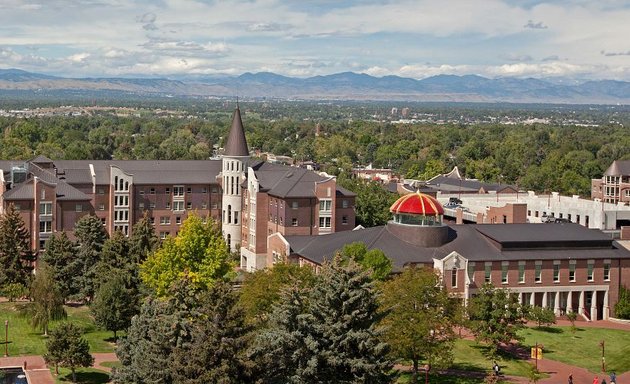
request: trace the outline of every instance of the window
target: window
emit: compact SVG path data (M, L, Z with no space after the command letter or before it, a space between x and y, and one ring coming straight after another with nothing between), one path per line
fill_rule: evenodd
M160 217L160 225L170 225L171 221L169 216L164 216Z
M187 202L186 205L186 209L191 210L192 208L192 202Z
M283 217L279 217L279 224L282 225L283 225Z
M213 209L218 209L218 203L216 202L212 202L211 207Z
M185 202L183 201L174 201L173 204L173 211L184 211L184 206Z
M83 205L81 204L76 204L75 207L75 212L82 212L83 210Z
M319 210L322 211L331 211L331 208L332 200L328 199L324 199L319 201L320 206Z
M319 220L319 224L320 228L331 228L331 218L329 217L320 217Z
M149 206L151 210L152 209L155 209L156 205L156 203L154 202L150 202Z
M153 187L151 187L149 193L152 195L154 195L156 192L155 188Z
M505 262L503 263L502 264L502 284L507 284L508 282L508 272L509 264Z
M155 219L154 217L150 217L150 223L153 225L155 225Z
M52 215L52 203L50 202L41 202L39 206L40 211L40 215L44 215L48 216Z
M191 194L192 192L192 187L187 187L186 192L186 193Z
M143 202L141 202L138 204L138 208L140 209L144 209L144 205L145 206Z
M238 224L239 220L239 211L234 211L234 224ZM280 218L280 224L282 224L282 218Z
M296 218L292 218L292 225L293 227L297 227L298 225L298 219Z
M537 261L535 267L535 281L536 283L540 283L541 281L542 267L542 263Z
M105 205L104 203L100 203L98 207L100 211L106 210L105 209Z
M166 238L169 234L169 232L160 232L160 238L162 239L166 239Z
M485 266L485 281L486 283L490 283L491 281L491 277L492 263L486 263Z
M589 260L587 264L587 280L589 281L593 281L594 279L593 273L594 267L594 261Z
M348 208L349 204L348 200L344 200L346 199L342 200L342 208Z
M603 267L603 275L604 281L609 281L610 279L610 261L605 261Z
M342 215L342 225L347 225L348 223L348 218L345 214L343 217Z
M560 264L558 264L554 263L553 268L553 281L555 282L559 282L560 280Z
M184 196L184 187L182 186L174 186L173 189L173 196L180 197Z
M455 267L453 267L451 271L451 287L457 287L457 268Z
M201 191L202 191L203 194L207 194L208 190L207 187L202 187Z
M211 189L211 193L218 193L218 188L216 187L212 187Z
M40 221L39 224L39 232L42 233L51 233L52 231L52 222L50 221Z
M574 263L570 263L569 266L569 281L574 282L576 281L575 273L576 269L576 265Z
M97 193L100 195L104 195L105 191L103 187L99 187L97 190Z
M14 203L14 207L16 211L20 211L21 209L21 205L16 203L15 205Z
M519 262L519 267L518 265L519 273L519 283L525 283L525 263L523 262Z
M293 201L291 204L292 209L297 209L298 207L298 203L297 201Z
M201 209L207 209L207 203L205 202L204 201L201 205Z
M181 225L181 223L182 221L180 216L176 216L176 225Z
M102 225L105 226L106 226L106 218L101 218Z
M165 205L165 209L169 209L171 208L171 204L170 202L166 202Z
M170 187L166 187L165 190L165 194L170 194L171 190L170 191Z
M140 195L144 195L145 193L144 189L140 189L139 192Z

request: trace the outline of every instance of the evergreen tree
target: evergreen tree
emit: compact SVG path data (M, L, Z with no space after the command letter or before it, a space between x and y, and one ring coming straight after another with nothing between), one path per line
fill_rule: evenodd
M170 296L167 300L149 297L143 304L138 315L133 317L126 337L119 341L116 353L121 363L121 367L117 369L112 378L114 383L125 384L174 383L172 368L173 352L175 348L180 347L191 338L192 323L195 319L193 312L198 304L198 291L189 281L181 280L168 292Z
M109 275L109 279L101 284L90 307L93 316L96 324L101 327L114 333L114 338L117 339L117 331L127 329L131 323L131 319L138 311L138 296L135 291L127 288L124 276L117 274Z
M242 309L238 307L238 295L229 283L217 283L206 293L201 296L200 303L192 330L191 340L174 349L172 370L174 381L183 384L206 383L250 383L249 372L251 365L245 353L249 328L245 324L245 318Z
M79 293L80 288L78 276L80 276L81 270L77 268L78 264L75 262L76 256L76 250L74 245L64 231L59 234L53 234L46 242L46 247L44 252L41 257L42 261L48 264L53 272L55 282L59 292L65 301L71 296Z
M276 306L268 329L260 333L253 351L253 356L272 364L271 368L265 367L268 382L313 383L388 383L391 364L388 358L388 345L379 340L383 333L376 327L379 320L377 298L370 276L352 261L345 266L340 257L335 257L332 263L325 264L317 284L306 296L300 290L293 290L285 300L284 304Z
M18 283L24 286L28 286L31 280L31 273L33 269L33 263L37 259L30 246L30 235L19 213L15 208L13 204L9 204L5 212L0 218L0 287L10 284Z
M526 308L521 305L518 300L518 296L505 289L497 289L489 283L482 286L477 295L470 299L468 307L469 327L478 341L485 342L490 348L491 355L496 355L498 347L501 343L508 344L513 340L518 340L519 338L517 331L522 328L527 314Z
M229 250L224 240L219 226L210 219L205 225L199 216L192 213L184 222L176 238L167 238L155 252L151 254L141 266L140 270L141 278L147 286L155 290L158 296L165 296L172 284L183 278L187 279L201 289L205 289L211 286L214 282L225 278L232 272L233 264Z
M453 357L453 347L455 335L453 329L455 325L455 303L449 299L448 293L442 286L439 275L430 268L407 268L401 273L383 285L381 298L382 310L385 314L382 324L386 327L385 338L390 345L394 356L402 361L412 361L413 367L414 383L417 378L420 362L424 361L431 366L439 368L446 368L451 364Z
M44 356L46 363L55 365L55 370L58 375L58 366L69 368L72 373L72 381L76 383L76 368L81 367L90 367L94 363L94 359L89 352L89 345L86 339L82 337L82 332L80 328L72 323L63 323L51 331L50 339L46 342L47 352Z
M48 334L48 325L53 320L58 320L66 317L66 313L63 304L63 298L59 291L55 281L53 271L45 264L41 263L35 278L31 286L30 295L33 303L25 307L26 315L29 319L30 324L35 328L43 331L46 337Z
M258 327L263 326L267 321L273 308L281 299L283 290L293 285L295 285L305 288L310 288L314 286L316 280L314 269L307 267L300 267L299 265L290 263L278 263L271 268L258 270L252 273L246 274L239 296L240 305L244 308L247 323L252 324Z
M97 283L98 273L98 264L101 259L103 246L107 238L107 234L100 219L93 215L86 215L77 221L75 228L75 236L77 237L78 249L73 268L76 268L82 272L79 279L81 284L80 299L90 301L94 295Z
M141 219L133 226L132 234L129 240L130 244L130 260L138 264L144 262L148 256L150 254L155 251L159 244L159 240L155 232L154 224L152 226L147 210Z

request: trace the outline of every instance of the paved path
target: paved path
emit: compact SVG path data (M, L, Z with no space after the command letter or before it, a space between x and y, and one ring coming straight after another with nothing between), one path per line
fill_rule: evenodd
M94 353L92 354L95 360L93 366L94 368L108 372L111 372L111 368L106 366L100 365L104 362L113 362L118 361L118 359L115 353Z

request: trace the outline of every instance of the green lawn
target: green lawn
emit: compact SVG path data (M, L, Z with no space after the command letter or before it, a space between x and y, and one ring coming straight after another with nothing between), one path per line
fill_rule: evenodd
M536 342L544 344L543 357L573 365L585 368L594 373L601 372L601 352L600 341L605 340L605 358L607 371L614 371L619 374L630 370L630 332L626 331L586 327L577 329L574 335L570 331L570 327L552 327L539 329L535 328L528 328L519 332L525 339L522 345L533 346Z
M27 319L18 312L18 307L24 305L30 305L30 303L6 303L0 303L0 325L6 320L9 320L8 351L10 356L23 355L43 355L46 349L45 345L46 339L39 330L35 330L28 324ZM66 307L68 314L68 321L78 324L82 327L85 333L84 336L89 342L91 352L113 352L114 348L114 344L112 343L113 333L108 331L98 330L94 324L87 307L82 306L80 307ZM1 331L0 336L2 350L4 353L4 330ZM52 322L49 327L54 329L56 322Z

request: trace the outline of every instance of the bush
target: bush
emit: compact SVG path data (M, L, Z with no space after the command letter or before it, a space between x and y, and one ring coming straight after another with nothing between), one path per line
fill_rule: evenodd
M21 298L27 295L27 288L23 285L19 283L12 283L5 285L1 291L4 296L11 302L13 302L17 299Z
M556 319L554 311L552 309L535 306L531 308L527 317L529 321L530 320L536 322L539 329L543 325L549 326L556 323Z

